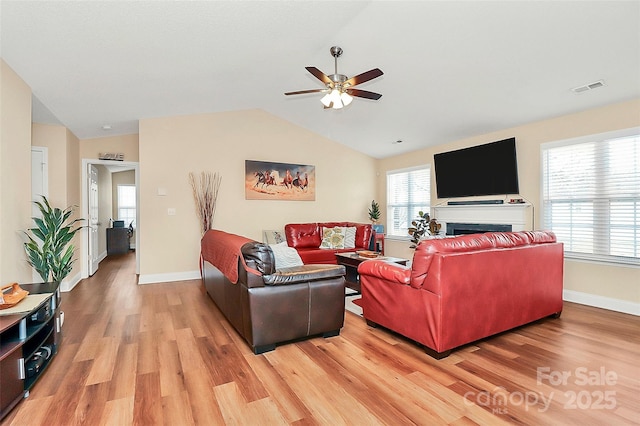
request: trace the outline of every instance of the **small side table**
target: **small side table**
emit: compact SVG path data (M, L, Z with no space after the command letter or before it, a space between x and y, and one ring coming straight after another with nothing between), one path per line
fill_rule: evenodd
M130 237L128 232L128 228L106 228L107 236L107 254L110 255L125 254L129 252L130 248Z
M375 251L380 252L384 257L384 246L385 234L381 233L376 233L375 236L374 243L374 247Z
M406 266L408 259L383 256L380 256L376 258L371 258L359 256L356 252L345 252L341 253L336 253L337 264L345 266L346 271L345 280L345 286L356 292L347 295L359 294L361 290L359 275L357 271L359 264L367 260L381 260L392 263L396 263Z

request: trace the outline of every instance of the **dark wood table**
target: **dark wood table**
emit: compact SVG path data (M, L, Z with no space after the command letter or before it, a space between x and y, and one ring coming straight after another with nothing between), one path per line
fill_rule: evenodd
M357 271L358 266L364 261L369 260L382 260L387 262L396 263L403 265L407 265L408 259L399 258L387 256L380 256L373 258L360 256L355 252L346 252L342 253L336 253L337 264L345 266L346 271L345 282L346 287L355 291L346 295L351 295L360 294L361 290L359 275Z

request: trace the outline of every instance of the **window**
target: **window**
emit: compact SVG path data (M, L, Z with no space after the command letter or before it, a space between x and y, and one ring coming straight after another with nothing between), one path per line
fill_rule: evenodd
M414 168L387 172L387 236L405 237L409 238L408 231L411 221L417 218L419 211L430 212L430 166L427 165Z
M566 256L571 257L620 263L640 264L640 129L631 129L626 131L580 138L569 141L542 145L542 177L543 219L544 227L555 232L558 239L564 243Z
M117 185L117 199L118 203L117 207L118 215L118 220L124 220L125 226L129 226L132 222L135 229L136 209L136 189L135 185Z

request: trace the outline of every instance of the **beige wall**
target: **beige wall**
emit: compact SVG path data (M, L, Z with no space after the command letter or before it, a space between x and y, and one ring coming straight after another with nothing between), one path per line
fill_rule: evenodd
M81 184L80 165L78 161L79 155L79 140L72 132L67 129L66 134L67 174L66 184L67 188L67 201L66 206L74 206L75 210L74 218L78 218L83 217L80 210L81 202ZM83 240L82 235L84 233L80 232L76 234L71 242L75 248L75 252L74 257L75 261L73 269L69 275L73 281L72 286L78 283L81 277L80 252ZM64 290L72 288L63 283L62 288ZM82 225L88 225L88 218L85 217Z
M80 206L80 169L78 160L79 150L79 141L76 136L63 126L32 123L32 138L31 142L33 146L39 146L48 148L48 178L49 200L54 207L64 208L68 206Z
M20 231L27 229L31 224L31 88L0 58L0 286L12 282L31 282L31 267L27 264L23 246L23 236Z
M66 135L67 129L63 126L32 123L32 146L47 147L48 173L47 177L48 183L48 198L53 207L67 207L67 172L68 160L66 146Z
M66 132L67 174L67 205L74 206L80 206L81 202L81 185L80 162L78 161L79 155L80 141L72 132L67 129Z
M377 181L378 187L378 195L381 205L386 205L385 181L387 171L423 164L433 164L433 154L450 150L494 141L510 137L516 136L520 187L520 195L532 203L535 211L535 228L539 229L541 221L540 186L540 147L543 143L640 126L640 99L630 101L525 125L513 128L439 145L426 149L385 159L378 162L379 177ZM637 303L640 303L640 268L604 265L566 260L565 265L565 290L569 290ZM387 255L403 257L412 256L408 242L386 240L385 245ZM435 198L435 178L432 166L432 206L445 201Z
M64 209L68 207L74 207L75 211L73 218L78 218L82 217L79 207L81 203L80 194L80 170L78 162L79 148L79 139L64 126L32 123L32 130L31 145L35 146L46 147L48 155L48 198L52 207ZM76 262L72 270L61 286L66 291L79 281L81 268L77 260L80 258L81 233L78 233L71 242L76 249L75 256ZM86 220L78 225L86 225Z
M80 142L79 149L79 155L80 163L82 159L98 159L100 153L124 153L124 161L131 162L137 162L139 158L138 147L138 134L131 134L129 135L123 135L89 139L84 139Z
M263 229L281 229L286 223L336 220L367 221L367 209L375 192L375 160L279 118L260 110L250 110L141 120L139 124L140 168L140 215L139 242L141 279L146 275L194 271L198 269L200 231L188 176L189 172L211 171L221 173L222 179L214 227L261 241ZM244 187L244 172L246 159L315 165L317 179L315 201L270 201L245 200ZM176 216L168 216L167 208L176 208ZM165 196L158 195L158 187L167 191Z

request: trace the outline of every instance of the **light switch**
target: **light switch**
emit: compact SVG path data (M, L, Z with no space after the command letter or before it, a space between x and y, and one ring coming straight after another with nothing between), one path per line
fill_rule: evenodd
M162 187L158 187L157 190L157 195L160 196L165 196L167 195L167 191L166 188Z
M168 208L168 214L169 216L173 216L176 215L176 209L174 208Z

